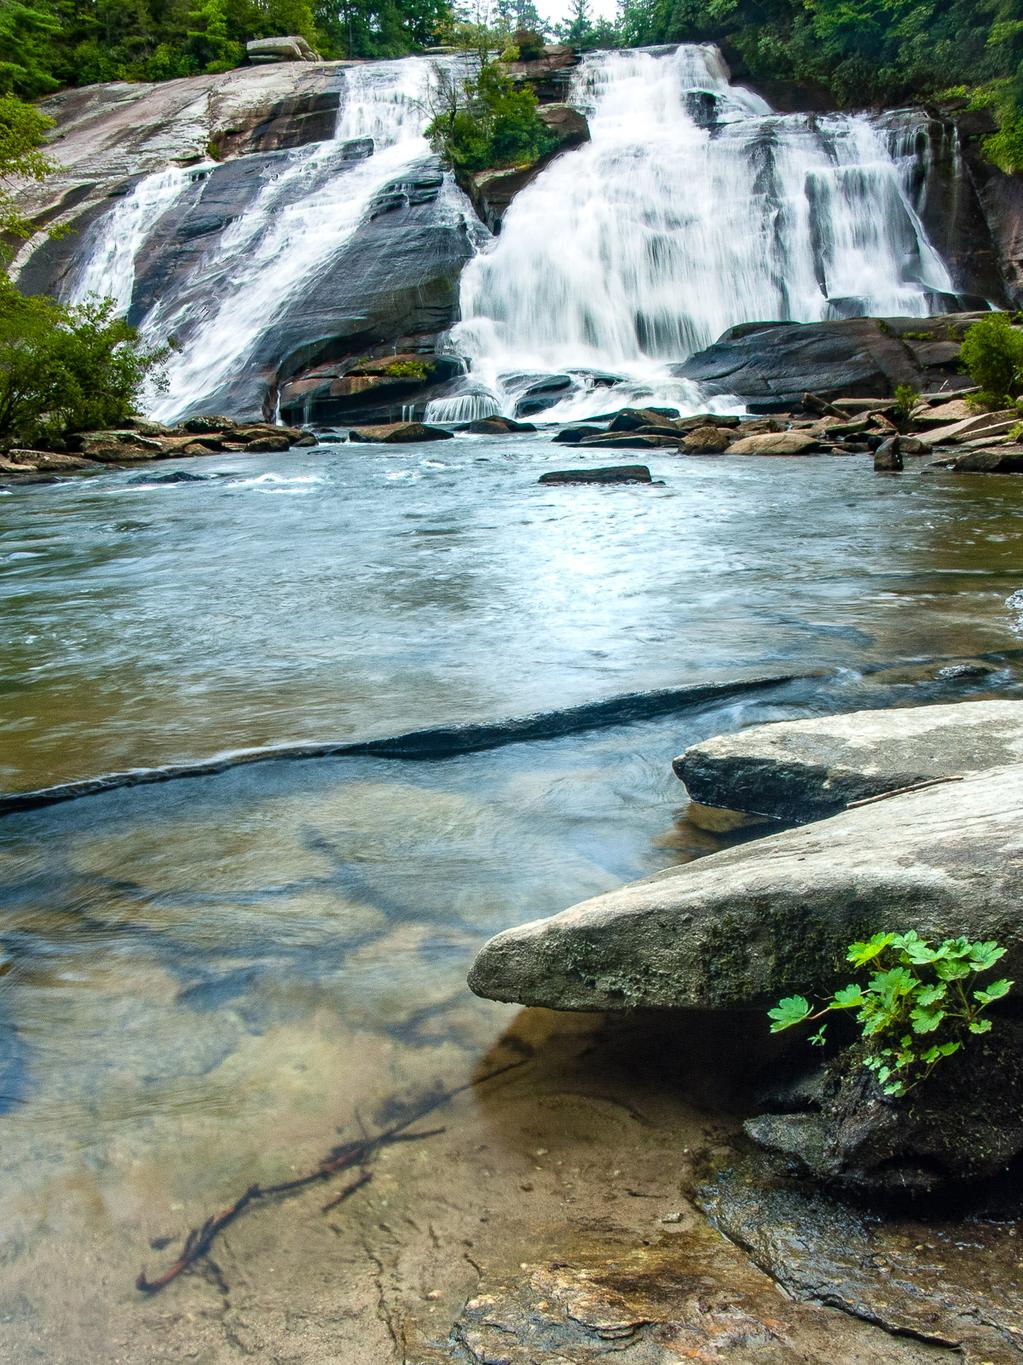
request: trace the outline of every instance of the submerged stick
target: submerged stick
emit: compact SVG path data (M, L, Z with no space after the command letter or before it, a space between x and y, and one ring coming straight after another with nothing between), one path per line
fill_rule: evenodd
M230 1205L189 1231L177 1259L158 1277L149 1280L144 1267L135 1281L137 1290L152 1295L166 1287L208 1253L216 1237L254 1203L261 1200L289 1195L352 1167L361 1167L359 1176L321 1209L326 1212L338 1206L372 1179L369 1163L381 1148L402 1142L419 1141L444 1132L442 1127L411 1134L408 1130L414 1123L461 1094L526 1064L527 1058L506 1064L480 1077L448 1090L441 1091L383 1131L373 1136L344 1143L330 1150L314 1170L298 1177L270 1185L252 1184Z

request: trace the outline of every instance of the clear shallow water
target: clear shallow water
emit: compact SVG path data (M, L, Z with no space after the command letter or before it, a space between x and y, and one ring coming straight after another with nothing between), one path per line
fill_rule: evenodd
M0 499L0 565L4 595L2 747L6 790L266 742L389 734L418 725L496 718L659 686L822 668L838 673L690 709L659 720L433 762L358 759L276 762L90 798L0 819L0 1224L5 1230L0 1301L15 1358L92 1359L84 1332L130 1332L140 1310L131 1285L152 1236L182 1230L256 1180L293 1175L393 1096L464 1081L515 1010L471 999L463 974L485 936L714 848L685 822L670 758L693 739L766 719L950 696L924 669L889 667L864 678L859 668L913 657L1013 650L1019 644L1020 488L1013 480L875 479L866 460L653 460L664 488L538 488L539 472L581 459L538 438L504 442L463 438L426 447L316 450L258 460L214 458L12 491ZM162 1299L126 1359L161 1359ZM1009 666L973 687L1010 695L1018 684Z
M649 463L664 487L538 487L543 469L595 461L536 438L463 438L422 447L337 447L264 457L215 457L0 493L0 679L0 790L16 790L132 766L148 766L262 744L384 735L424 725L500 718L625 692L736 676L1011 647L1018 642L1018 613L1005 603L1023 581L1020 486L1007 480L958 480L938 475L876 478L865 459L769 460L653 458Z

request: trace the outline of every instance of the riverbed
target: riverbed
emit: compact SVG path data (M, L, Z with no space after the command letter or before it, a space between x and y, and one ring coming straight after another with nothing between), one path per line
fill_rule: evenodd
M619 695L679 690L665 714L533 739L420 762L366 755L249 764L16 813L0 821L0 1118L1 1360L385 1361L459 1359L449 1334L470 1294L552 1257L584 1267L606 1245L680 1248L749 1319L728 1359L746 1359L773 1311L790 1360L844 1331L850 1360L931 1359L945 1349L894 1339L834 1310L782 1309L772 1284L704 1223L689 1198L697 1180L729 1160L743 1102L716 1073L742 1040L666 1035L662 1025L520 1011L471 998L463 980L474 950L490 934L717 847L690 824L669 760L694 739L764 720L877 705L1020 694L1023 486L1011 479L873 475L868 459L650 459L658 487L538 487L539 473L581 459L538 438L462 438L418 447L323 447L267 457L217 456L0 491L0 578L4 590L0 788L8 793L267 746L331 743L564 710ZM146 1300L132 1281L169 1263L180 1236L253 1183L298 1175L341 1139L379 1130L408 1102L477 1080L420 1126L445 1131L382 1152L369 1185L324 1215L333 1187L260 1208L225 1234L212 1265ZM669 1360L638 1333L630 1360ZM595 1346L559 1342L565 1360L594 1358ZM713 699L684 692L709 683L736 685Z

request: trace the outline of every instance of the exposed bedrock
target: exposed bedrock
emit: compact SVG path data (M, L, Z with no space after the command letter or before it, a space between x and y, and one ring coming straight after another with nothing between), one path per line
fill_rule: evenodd
M959 776L1023 762L1023 701L978 701L958 704L853 712L840 715L766 724L710 739L689 747L673 764L677 776L684 782L691 798L702 806L726 808L777 821L800 823L834 815L853 802L935 779ZM954 805L956 786L944 787L944 799Z
M983 141L997 128L990 110L966 110L952 111L951 116L970 180L993 243L997 266L1009 301L1015 306L1023 305L1023 174L1005 174L983 156Z
M315 276L291 295L255 345L242 370L201 404L245 416L267 415L273 409L276 386L281 385L281 410L285 420L383 422L401 419L406 404L428 398L431 385L443 383L459 370L455 360L433 354L437 336L457 319L459 275L473 251L473 227L464 214L452 211L442 173L436 160L428 157L382 191L370 215ZM401 373L367 375L364 360L389 354L391 367L406 365ZM378 381L364 386L343 383L353 372ZM385 379L405 381L388 388Z
M169 168L247 153L290 148L331 137L347 62L280 62L152 84L115 82L60 92L41 102L40 108L56 121L50 148L59 168L43 182L19 188L19 205L40 224L68 226L72 233L60 240L36 240L20 254L20 285L31 292L58 292L73 258L81 252L83 234L93 220L142 177Z
M924 318L853 318L817 323L770 322L742 324L729 329L714 344L676 368L676 374L701 383L709 393L736 394L755 412L782 411L799 405L807 390L823 398L888 396L901 384L923 392L937 389L956 390L968 387L970 381L959 369L959 343L967 327L984 314L960 313Z
M1007 946L1006 974L1016 978L1023 969L1023 928L1017 907L1023 890L1023 766L1013 765L878 802L713 855L585 902L556 916L505 931L485 944L471 968L469 984L477 994L496 999L567 1009L618 1009L638 1006L721 1009L770 1005L783 993L821 994L842 983L845 949L852 940L882 928L914 928L925 937L965 934Z

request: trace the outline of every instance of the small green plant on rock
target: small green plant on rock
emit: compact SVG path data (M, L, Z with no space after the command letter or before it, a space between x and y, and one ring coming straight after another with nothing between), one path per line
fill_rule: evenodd
M382 372L386 377L422 381L427 378L428 372L427 366L424 362L411 360L395 361L386 366Z
M894 395L896 404L894 414L896 421L900 423L908 423L920 401L921 396L919 392L910 385L900 385L895 388Z
M815 1022L834 1012L855 1010L863 1039L872 1041L862 1063L875 1074L885 1094L895 1097L903 1096L927 1078L939 1062L957 1052L970 1034L979 1035L992 1031L992 1020L983 1016L989 1005L1007 995L1015 982L1003 978L979 987L978 978L991 970L1007 951L994 941L971 941L964 937L945 940L935 948L913 931L877 933L871 939L850 945L846 957L854 969L873 968L867 984L846 984L817 1011L804 996L789 996L768 1012L773 1034L799 1024ZM808 1040L815 1045L823 1045L826 1023Z

